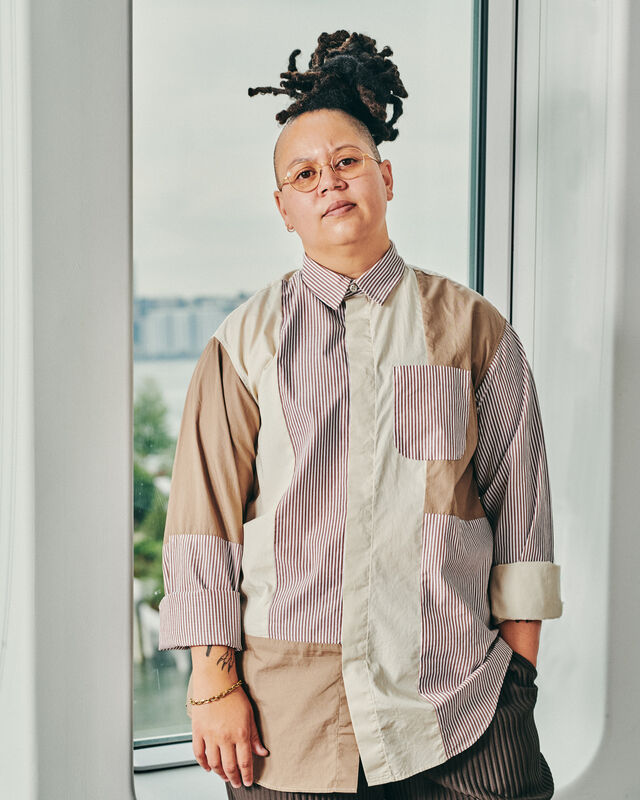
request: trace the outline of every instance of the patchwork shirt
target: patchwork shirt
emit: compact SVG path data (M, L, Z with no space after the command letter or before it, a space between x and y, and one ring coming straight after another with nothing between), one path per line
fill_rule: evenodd
M227 316L205 345L189 383L176 449L163 544L164 596L160 605L160 650L222 644L235 648L237 669L254 710L257 727L269 756L254 755L254 783L283 792L356 792L360 758L369 785L398 781L441 763L475 743L492 720L512 651L497 627L505 619L537 620L561 617L560 566L554 563L551 500L540 409L532 372L519 337L507 319L484 296L444 275L406 264L393 242L382 258L355 280L303 256L302 265L256 292Z

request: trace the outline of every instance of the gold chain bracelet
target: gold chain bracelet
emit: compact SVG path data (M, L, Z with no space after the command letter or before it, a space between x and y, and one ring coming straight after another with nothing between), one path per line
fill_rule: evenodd
M228 694L242 684L244 680L239 679L236 683L224 690L220 693L209 698L201 700L196 700L190 697L186 706L190 703L193 705L198 705L207 703L218 700Z

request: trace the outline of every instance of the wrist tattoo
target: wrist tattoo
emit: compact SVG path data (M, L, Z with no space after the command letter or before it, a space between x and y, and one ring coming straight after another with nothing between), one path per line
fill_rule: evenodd
M216 664L220 665L221 670L227 669L227 672L230 672L235 662L235 649L231 647L227 647L222 655L217 659ZM207 657L210 655L213 645L208 645L206 652Z

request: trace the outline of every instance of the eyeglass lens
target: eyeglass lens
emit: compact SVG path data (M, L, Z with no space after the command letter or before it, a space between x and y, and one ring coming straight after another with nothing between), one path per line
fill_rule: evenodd
M363 171L365 156L359 149L351 147L341 149L333 154L331 164L336 175L346 180L356 177ZM319 183L322 166L316 162L308 161L297 164L294 170L289 174L289 181L294 188L300 191L312 191Z

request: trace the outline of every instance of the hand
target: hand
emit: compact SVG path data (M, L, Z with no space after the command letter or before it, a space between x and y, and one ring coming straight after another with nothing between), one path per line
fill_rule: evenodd
M210 703L192 706L192 738L194 755L199 764L207 771L213 771L226 781L231 781L232 786L239 788L242 782L249 787L253 782L253 753L262 756L268 755L268 751L261 742L256 725L252 706L246 694L240 686L224 697Z

